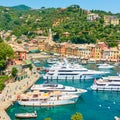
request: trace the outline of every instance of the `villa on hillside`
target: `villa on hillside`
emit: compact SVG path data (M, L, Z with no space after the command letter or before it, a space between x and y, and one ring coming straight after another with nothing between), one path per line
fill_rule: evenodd
M101 17L97 14L93 13L89 13L87 16L87 21L93 21L100 18Z
M118 25L120 22L119 18L116 16L104 16L104 23L105 27L107 25L113 24L111 25Z

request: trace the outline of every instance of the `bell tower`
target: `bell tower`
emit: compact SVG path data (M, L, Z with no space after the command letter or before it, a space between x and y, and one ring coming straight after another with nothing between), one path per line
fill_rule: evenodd
M48 37L49 41L52 41L53 40L52 36L52 32L50 27L49 30Z

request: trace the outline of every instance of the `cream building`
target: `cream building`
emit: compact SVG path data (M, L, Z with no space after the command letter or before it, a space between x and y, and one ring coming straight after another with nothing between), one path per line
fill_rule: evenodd
M89 13L87 16L87 20L89 21L93 21L100 18L101 17L97 14L93 13Z
M110 25L110 24L114 25L118 25L120 22L120 20L115 16L104 16L104 25Z
M103 59L114 62L117 61L119 61L119 49L118 51L117 47L113 47L115 48L108 48L104 49L103 54Z
M89 59L90 57L90 50L87 44L83 45L85 44L81 45L78 47L78 56L82 59Z

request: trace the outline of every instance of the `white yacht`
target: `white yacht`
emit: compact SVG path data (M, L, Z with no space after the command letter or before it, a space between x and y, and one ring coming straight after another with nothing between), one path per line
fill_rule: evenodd
M102 64L101 64L97 67L100 69L110 69L114 67L113 65L110 65L106 63Z
M63 63L59 63L52 66L51 67L43 77L45 80L54 79L90 79L103 77L101 76L105 74L109 72L105 72L93 70L88 70L88 69L83 67L82 65L76 64L71 64L67 62Z
M89 58L88 63L92 63L90 64L95 63L96 63L96 60L94 59L90 59Z
M100 79L94 81L94 83L91 87L91 89L96 90L100 90L113 91L120 91L120 76L107 76L109 77L104 77Z
M81 89L69 86L65 86L61 84L46 83L42 84L34 84L31 88L32 91L37 90L39 90L41 92L46 92L59 91L70 94L74 94L79 96L83 93L87 92L87 90L83 89Z
M115 66L119 66L119 63L117 62L113 65Z
M32 63L36 64L40 64L40 62L41 61L37 60Z
M60 105L73 104L77 102L79 96L70 94L65 94L59 91L50 92L46 93L37 91L32 91L34 92L29 92L24 94L20 96L18 102L20 105L29 106L55 106Z
M29 112L25 113L16 113L15 116L17 118L26 118L24 119L29 118L36 118L37 116L37 112L35 111L32 113L27 113Z
M47 60L47 63L50 64L54 64L59 60L55 58L51 58Z

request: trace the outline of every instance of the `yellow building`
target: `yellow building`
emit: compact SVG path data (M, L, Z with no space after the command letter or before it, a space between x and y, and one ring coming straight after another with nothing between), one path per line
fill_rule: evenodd
M99 61L102 59L103 50L108 47L107 46L104 42L98 42L95 46L95 54L94 58Z
M89 59L90 57L90 50L88 45L86 44L84 45L80 45L78 48L78 56L82 59Z
M118 25L120 22L119 18L118 18L115 16L104 16L104 25L108 25L112 24L113 25Z
M113 47L115 48L108 48L104 49L103 53L103 57L105 60L112 61L112 62L119 61L119 49L118 51L117 47Z

